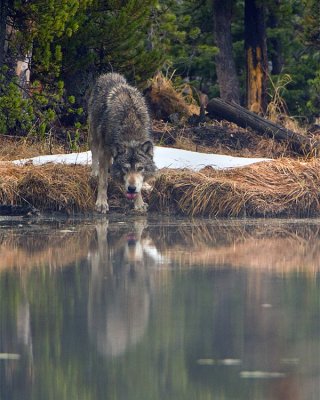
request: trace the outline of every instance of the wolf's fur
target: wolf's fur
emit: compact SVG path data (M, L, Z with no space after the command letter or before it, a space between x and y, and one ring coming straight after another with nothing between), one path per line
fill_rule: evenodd
M150 134L150 119L144 99L138 90L127 83L124 77L116 73L108 73L99 77L91 93L88 106L88 115L90 142L92 154L92 174L99 177L96 210L104 213L108 211L107 192L108 169L114 178L123 183L129 199L134 197L135 209L145 210L146 206L141 195L141 190L144 180L152 176L156 168L153 159L153 144Z

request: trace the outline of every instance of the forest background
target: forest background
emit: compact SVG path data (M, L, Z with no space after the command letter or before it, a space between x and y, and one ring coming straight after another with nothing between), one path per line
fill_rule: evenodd
M61 0L1 0L0 11L0 134L44 138L49 135L76 143L86 123L86 102L89 90L98 75L110 71L122 72L129 81L144 90L148 85L149 79L161 72L174 83L177 89L187 82L195 93L205 93L210 98L219 96L227 100L232 100L255 111L250 96L250 79L259 79L259 67L262 76L258 112L264 113L270 101L276 96L281 96L281 111L295 117L302 124L314 122L320 115L320 8L318 0L247 0L243 1L235 0ZM250 61L250 54L257 58Z

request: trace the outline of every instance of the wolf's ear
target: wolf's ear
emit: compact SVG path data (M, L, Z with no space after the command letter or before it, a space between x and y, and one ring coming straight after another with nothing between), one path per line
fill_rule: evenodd
M144 142L141 147L144 153L147 155L153 156L153 144L149 139L148 141Z

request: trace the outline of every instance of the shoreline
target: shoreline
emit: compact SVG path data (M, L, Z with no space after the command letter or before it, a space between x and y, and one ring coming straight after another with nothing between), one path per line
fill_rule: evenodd
M301 161L289 159L277 159L270 162L261 162L238 168L222 169L218 170L208 166L198 171L187 169L161 169L151 183L152 189L151 193L143 192L151 213L162 213L200 217L220 218L229 217L240 218L247 217L254 218L281 217L300 218L320 216L320 161L315 159L308 161ZM57 211L69 214L80 212L85 213L93 213L96 193L96 181L90 177L90 167L82 165L71 165L50 163L38 166L30 164L19 166L8 162L0 164L0 204L12 206L28 205L41 211ZM120 188L111 180L108 188L111 213L119 211L131 213Z

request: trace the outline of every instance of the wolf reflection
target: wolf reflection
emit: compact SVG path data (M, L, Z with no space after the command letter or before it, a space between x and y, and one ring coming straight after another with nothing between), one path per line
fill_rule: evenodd
M159 278L159 271L165 272L159 266L159 262L172 268L176 266L186 268L191 265L212 268L227 266L228 270L232 267L255 271L253 278L255 285L264 278L264 271L284 274L299 270L299 273L313 274L319 270L320 241L318 228L313 226L305 227L275 224L267 229L255 224L228 225L221 223L194 226L182 225L178 227L149 225L145 219L133 221L131 230L127 224L113 225L108 233L108 221L100 222L95 226L96 233L89 255L89 262L91 266L90 287L88 305L88 319L90 340L95 343L100 353L109 356L119 356L142 339L147 328L152 304L157 297L156 282L165 280ZM265 298L271 297L272 285L270 280L270 285L265 284ZM252 303L256 303L261 294L256 292ZM227 282L220 282L225 289ZM166 278L171 275L166 272Z
M154 292L154 274L150 268L154 262L145 250L150 246L150 240L148 236L144 236L144 230L147 224L145 219L133 222L131 230L113 230L112 235L108 235L108 221L103 221L96 225L96 239L94 245L89 254L89 262L91 266L91 271L88 307L88 316L89 334L91 341L95 343L100 354L113 357L120 356L130 347L135 345L141 340L148 325L152 296Z

